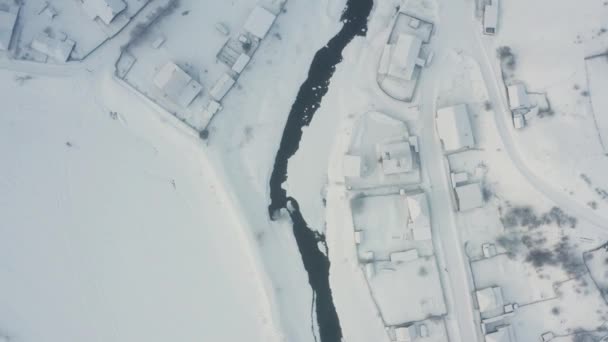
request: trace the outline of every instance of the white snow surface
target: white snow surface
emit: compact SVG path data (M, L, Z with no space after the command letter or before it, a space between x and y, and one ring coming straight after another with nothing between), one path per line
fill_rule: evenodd
M0 331L18 341L186 341L223 340L274 341L278 334L273 325L268 301L260 278L265 274L259 267L243 228L204 157L199 139L176 129L107 78L90 82L81 74L64 77L35 76L18 87L14 79L19 74L0 70L0 93L12 95L3 98L3 114L0 118L0 148L4 163L0 173L0 304ZM114 121L110 116L109 110L119 113Z

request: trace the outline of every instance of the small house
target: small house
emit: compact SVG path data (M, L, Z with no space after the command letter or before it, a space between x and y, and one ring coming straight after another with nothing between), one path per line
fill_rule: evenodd
M498 327L496 331L489 333L485 335L485 342L508 342L515 341L512 329L510 325L503 325L505 326Z
M430 240L432 237L428 201L424 192L412 195L409 195L406 199L409 215L408 223L412 230L412 236L414 240L419 241Z
M75 46L75 42L69 39L63 41L55 38L51 38L47 33L41 32L31 43L31 48L52 58L60 62L66 63L69 58L71 53Z
M483 204L483 195L480 183L468 183L470 184L460 185L455 188L455 191L458 208L459 211L465 211L481 207Z
M454 106L442 108L437 111L436 120L437 131L442 142L444 150L447 153L461 151L475 146L475 141L473 135L467 107L465 104L460 104Z
M251 13L247 19L243 29L259 39L263 39L266 35L270 29L276 19L276 15L275 15L263 7L257 6Z
M422 41L419 37L405 33L401 33L398 37L396 43L385 48L385 54L390 50L387 67L387 75L396 78L406 80L410 80L414 79L416 69L425 64L419 57L422 45Z
M153 82L156 87L162 92L164 97L170 100L170 101L183 107L187 107L200 93L202 89L202 86L182 69L173 62L170 61L165 64L155 76Z
M507 91L508 89L508 98L511 111L512 110L529 109L531 106L531 102L525 86L522 82L518 82L508 86Z
M109 26L116 16L122 12L127 8L127 4L122 0L81 0L83 8L85 12L92 20L96 20L98 18L104 23Z
M492 286L494 287L489 287L476 291L476 298L479 306L479 310L481 315L484 319L498 316L504 313L504 301L501 287L496 286Z
M209 92L212 97L217 101L221 101L223 98L230 90L235 84L235 80L231 76L226 73L224 73L218 80L214 85Z

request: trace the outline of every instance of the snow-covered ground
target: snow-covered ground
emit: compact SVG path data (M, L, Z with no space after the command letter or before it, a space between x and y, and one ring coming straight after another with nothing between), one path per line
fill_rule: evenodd
M178 130L147 107L132 98L106 74L97 80L82 72L68 77L33 76L21 82L23 74L0 70L0 93L5 94L0 122L3 167L0 173L0 210L2 218L0 226L0 303L0 333L20 341L80 341L255 340L260 341L277 340L281 329L275 325L264 277L243 227L204 157L199 139Z

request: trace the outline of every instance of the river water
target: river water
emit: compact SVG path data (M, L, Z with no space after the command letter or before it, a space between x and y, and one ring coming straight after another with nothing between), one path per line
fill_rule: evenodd
M269 185L271 201L268 210L271 218L275 218L279 211L284 208L288 210L293 224L293 231L313 293L313 308L317 323L320 342L341 342L342 333L338 316L333 301L329 280L329 272L330 264L324 235L309 227L301 213L296 199L288 196L282 185L287 179L287 167L289 159L297 152L302 136L302 127L309 125L324 96L327 92L337 64L342 61L342 51L355 36L364 36L367 31L367 18L373 6L373 0L348 0L341 18L343 27L328 43L315 54L306 79L301 86L290 111L277 154Z

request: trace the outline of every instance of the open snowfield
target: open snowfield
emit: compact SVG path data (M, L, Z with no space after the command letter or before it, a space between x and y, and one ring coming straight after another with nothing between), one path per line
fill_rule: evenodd
M261 282L264 272L260 270L239 222L204 158L198 138L185 134L137 101L129 101L128 93L106 77L91 83L80 73L69 78L36 76L20 85L14 79L21 75L8 71L0 71L0 93L12 95L3 97L3 114L0 118L2 167L0 174L0 307L0 332L20 341L164 341L238 340L273 341L279 332L273 325L269 303ZM110 110L118 113L116 119L111 119Z

